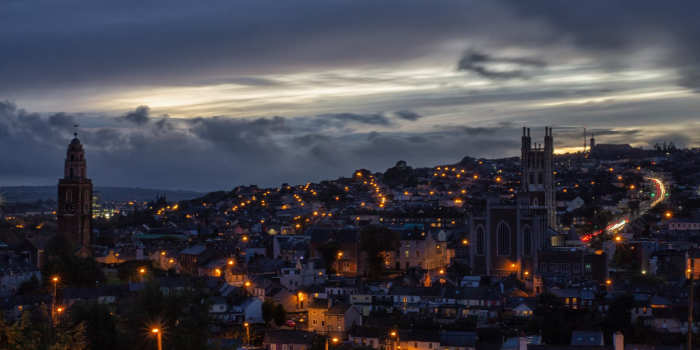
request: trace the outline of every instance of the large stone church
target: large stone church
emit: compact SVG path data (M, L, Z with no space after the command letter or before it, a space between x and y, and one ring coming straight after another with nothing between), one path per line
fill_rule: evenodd
M63 178L59 179L58 187L57 210L58 234L64 236L77 250L79 255L90 255L92 207L92 182L87 176L86 168L87 166L84 149L76 133L68 147L66 155Z
M545 128L544 145L532 144L529 128L523 128L521 155L521 187L514 202L504 202L496 197L486 199L483 205L474 209L469 221L471 238L470 253L471 266L474 274L506 276L512 274L526 278L536 273L538 252L551 244L551 228L556 228L556 211L553 166L553 143L552 128Z

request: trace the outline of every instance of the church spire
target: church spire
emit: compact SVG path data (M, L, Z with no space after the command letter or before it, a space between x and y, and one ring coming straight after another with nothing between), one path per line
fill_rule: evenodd
M74 179L78 180L87 178L86 171L86 161L83 147L77 136L77 129L74 133L74 137L68 147L66 155L64 170L64 179Z

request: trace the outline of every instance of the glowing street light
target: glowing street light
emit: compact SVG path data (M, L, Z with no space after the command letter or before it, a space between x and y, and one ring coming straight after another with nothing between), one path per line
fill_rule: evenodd
M246 331L246 344L248 344L249 346L250 341L250 337L249 328L250 324L248 322L244 322L244 324L243 325Z
M462 240L462 245L465 246L469 244L468 238L467 240L466 238Z
M610 279L606 279L605 284L609 286L612 285L612 280Z
M667 211L665 212L664 213L664 218L669 219L673 217L673 213L671 211Z
M152 328L151 331L152 334L156 336L157 340L157 348L158 350L162 350L162 333L160 329L158 328Z
M227 263L229 266L233 266L234 265L234 261L233 259L229 259L227 262Z

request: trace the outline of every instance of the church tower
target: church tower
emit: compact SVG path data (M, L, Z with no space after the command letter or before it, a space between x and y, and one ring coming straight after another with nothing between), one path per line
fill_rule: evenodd
M557 223L556 212L556 204L554 184L553 163L553 143L552 128L545 127L544 147L535 143L534 148L531 143L530 129L524 127L523 131L521 151L521 191L528 194L529 206L534 209L546 209L547 223L549 227L556 228Z
M88 255L90 250L92 208L92 182L86 175L86 159L83 147L75 132L73 139L68 147L65 161L64 176L58 183L58 207L57 211L58 233L65 237L80 250L80 255Z

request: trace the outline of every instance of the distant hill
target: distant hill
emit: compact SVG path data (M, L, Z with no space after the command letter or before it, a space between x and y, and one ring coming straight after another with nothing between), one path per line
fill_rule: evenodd
M165 195L168 201L176 201L192 199L202 196L203 193L193 191L175 190L166 190L120 187L95 187L94 190L100 192L100 201L127 201L131 200L138 201L147 201L152 200L161 195ZM0 187L0 194L7 203L20 203L35 202L39 200L56 200L57 192L56 186L14 186Z

